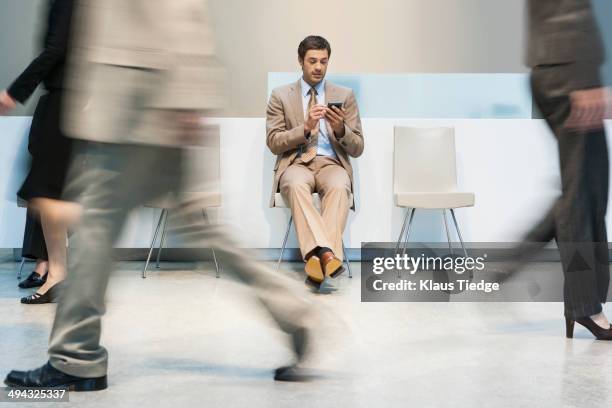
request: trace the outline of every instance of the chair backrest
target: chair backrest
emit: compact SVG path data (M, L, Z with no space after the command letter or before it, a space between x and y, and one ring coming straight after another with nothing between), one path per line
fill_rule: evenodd
M456 159L454 128L450 127L422 128L408 127L394 127L394 193L421 192L452 192L457 190Z

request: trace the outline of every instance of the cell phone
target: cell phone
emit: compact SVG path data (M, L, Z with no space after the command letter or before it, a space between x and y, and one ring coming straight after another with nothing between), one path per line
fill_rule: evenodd
M328 108L330 108L330 109L334 106L341 110L343 106L343 103L341 102L332 102L328 103Z

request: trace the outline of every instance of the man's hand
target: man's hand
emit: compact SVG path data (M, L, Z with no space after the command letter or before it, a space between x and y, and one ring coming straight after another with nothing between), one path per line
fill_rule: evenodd
M313 106L307 114L304 124L304 131L306 135L316 128L320 120L325 117L325 113L328 108L324 105L318 104Z
M603 127L603 121L606 115L606 111L608 107L607 88L595 88L593 89L575 91L570 94L571 108L571 112L564 125L570 129L580 131L599 129Z
M17 102L10 96L6 90L5 90L0 93L0 115L3 115L8 113L14 109L15 109Z
M345 133L345 128L344 124L346 112L343 107L342 109L335 106L330 107L332 108L326 108L325 116L333 130L336 138L342 138Z

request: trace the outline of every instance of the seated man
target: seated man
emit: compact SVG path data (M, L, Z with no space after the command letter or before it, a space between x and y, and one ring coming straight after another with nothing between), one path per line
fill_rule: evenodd
M298 50L298 58L303 74L299 81L273 90L267 109L267 147L278 156L276 162L271 206L274 206L274 194L279 191L291 208L302 256L306 263L307 282L318 288L326 277L336 277L345 270L342 265L343 254L342 237L349 209L355 206L351 201L353 177L349 156L358 157L363 153L364 144L358 107L352 90L335 85L325 80L331 48L327 40L318 36L309 36L300 43ZM321 196L321 214L316 210L311 197L315 191Z

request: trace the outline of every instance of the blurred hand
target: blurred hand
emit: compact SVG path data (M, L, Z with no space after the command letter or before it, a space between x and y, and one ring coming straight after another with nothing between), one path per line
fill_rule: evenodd
M313 106L307 114L305 119L304 128L305 133L308 133L315 129L318 124L320 119L324 118L327 107L324 105L318 104Z
M345 125L344 127L346 111L345 112L344 108L340 109L335 106L330 107L332 108L327 108L325 116L333 130L334 134L337 138L342 138L345 133Z
M570 94L571 108L571 112L565 123L566 128L581 131L599 129L603 127L603 121L606 115L606 111L608 107L607 88L595 88L593 89L575 91Z
M178 123L180 143L186 145L198 146L203 144L203 128L204 130L202 112L198 111L176 111L176 119Z
M178 120L180 128L189 131L196 131L202 128L202 116L201 112L197 111L182 111L178 113Z
M0 115L3 115L8 113L14 109L15 109L17 102L10 96L6 90L5 90L0 93Z

